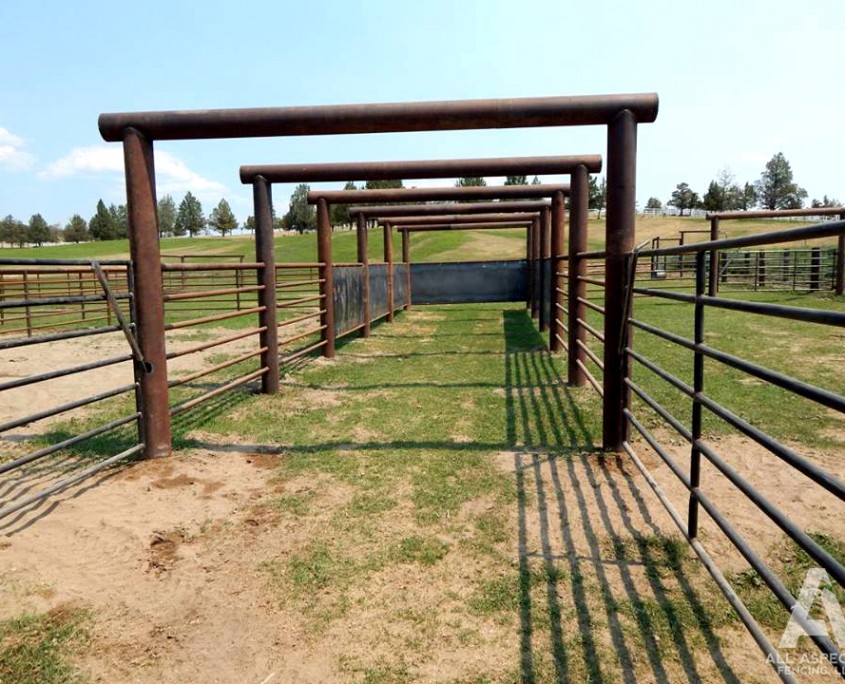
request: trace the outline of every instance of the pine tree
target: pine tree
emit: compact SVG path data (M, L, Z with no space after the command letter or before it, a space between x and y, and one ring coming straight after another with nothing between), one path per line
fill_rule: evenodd
M38 247L42 246L44 242L50 241L50 228L45 219L38 212L31 217L27 228L26 237L28 242L37 245Z
M191 238L205 230L206 222L200 201L189 191L188 191L179 206L174 224L174 234L179 235L183 235L188 234Z
M507 176L504 185L508 186L515 185L524 185L528 184L526 175L514 175L510 176Z
M456 187L478 187L487 185L486 180L482 177L462 177L457 180L455 184Z
M225 199L221 199L218 205L212 211L208 221L209 227L218 232L224 237L238 227L238 222L231 210L230 206Z
M375 189L400 189L404 187L402 180L398 179L392 180L371 180L367 181L364 187L368 190Z
M295 231L302 233L307 230L313 230L316 225L316 210L314 206L308 204L307 199L307 195L310 189L309 185L305 184L299 184L291 197L287 214L283 217L283 224L286 229Z
M350 224L352 220L348 210L348 204L332 204L330 207L330 220L333 226ZM351 181L348 181L343 188L344 191L352 191L357 190L355 183Z
M597 210L599 220L601 217L601 211L605 208L607 191L605 178L601 177L600 183L594 176L590 176L589 180L588 199L588 207L593 210Z
M159 232L160 236L170 236L174 234L174 228L177 212L176 204L171 195L167 194L158 201L158 214Z
M802 208L804 199L808 196L806 191L794 182L791 166L781 151L768 161L759 181L755 184L760 203L763 208L771 210Z
M113 218L102 199L100 199L97 204L96 214L89 220L89 230L92 238L96 240L108 240L115 239L116 231L113 222Z
M64 230L64 242L70 242L77 243L88 240L90 236L87 222L79 215L75 214L69 221Z
M128 237L129 227L128 213L126 205L120 204L121 205L110 204L108 211L112 218L112 224L114 227L114 237L117 239L124 239Z

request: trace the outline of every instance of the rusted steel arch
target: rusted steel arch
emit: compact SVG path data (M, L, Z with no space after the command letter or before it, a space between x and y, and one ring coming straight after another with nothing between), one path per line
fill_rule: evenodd
M272 164L244 165L240 167L240 179L243 184L251 183L256 177L261 177L272 183L343 182L350 180L383 180L453 178L467 176L497 176L528 173L537 175L556 174L569 174L579 166L585 166L589 173L599 173L603 167L601 155L570 155L566 156L549 156L455 159L385 161L299 164Z
M159 111L100 114L99 129L104 140L111 142L123 141L127 129L132 128L142 132L148 140L174 140L400 132L563 126L609 125L621 111L630 111L638 123L653 123L657 117L659 102L657 93L636 93L580 96L362 104L273 108L249 108L185 111Z
M637 124L654 122L658 111L658 96L654 93L516 99L245 109L117 113L102 114L99 119L100 134L108 142L122 142L125 162L130 249L137 288L137 333L144 358L152 365L140 380L145 456L165 455L171 452L171 440L161 275L153 142L157 140L232 138L500 128L599 125L607 126L607 173L608 187L606 233L607 253L606 320L624 320L623 300L619 295L625 284L626 255L634 248ZM623 381L627 374L623 339L626 326L608 325L604 336L605 382L603 445L621 451L629 428L624 416L629 392ZM517 169L494 173L485 168L457 174L453 168L448 175L500 175L528 172ZM255 230L268 230L272 237L272 224L257 224ZM326 203L318 204L318 216L325 215ZM570 171L585 170L582 162Z
M362 206L354 205L347 208L350 214L361 214L369 218L387 218L393 216L413 216L447 214L470 214L526 212L539 211L546 207L550 207L551 203L547 200L486 202L458 203L428 203L412 205L384 205Z
M557 191L569 196L570 190L570 183L556 184L516 185L418 188L341 190L335 191L313 190L308 193L308 204L315 204L320 199L324 199L331 204L343 205L365 203L424 202L459 200L532 199L552 197Z

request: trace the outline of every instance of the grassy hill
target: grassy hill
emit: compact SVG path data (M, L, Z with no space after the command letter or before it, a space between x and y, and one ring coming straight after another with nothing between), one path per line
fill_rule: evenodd
M508 230L427 232L413 234L411 252L413 261L453 261L521 258L524 254L525 232L521 229ZM0 248L0 258L51 258L86 259L129 258L128 240L110 241L22 248ZM169 258L179 255L243 255L246 260L254 260L254 242L251 236L168 238L161 240L162 253ZM704 219L685 217L641 217L637 219L637 243L657 237L677 238L680 230L709 230L709 222ZM286 235L276 237L276 257L279 262L316 261L316 234ZM729 237L793 228L804 224L799 222L763 220L722 221L721 230ZM356 253L355 231L338 230L333 236L334 257L338 261L354 261ZM589 222L589 249L601 249L604 244L605 222L603 218ZM369 251L371 261L381 261L383 257L382 230L374 230L370 232ZM401 258L400 234L394 233L394 257ZM687 242L705 240L707 234L688 235Z

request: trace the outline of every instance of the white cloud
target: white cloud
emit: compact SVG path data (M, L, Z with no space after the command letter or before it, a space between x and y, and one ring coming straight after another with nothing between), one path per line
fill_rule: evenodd
M39 175L42 179L52 179L88 175L124 173L123 147L100 145L74 149L67 155L48 165ZM218 197L227 190L222 183L208 179L193 171L181 160L166 151L157 151L155 155L157 187L159 196L166 194L179 194L189 191L204 198Z
M24 140L2 127L0 127L0 168L5 168L13 170L26 170L30 168L34 165L36 160L34 156L22 149L25 145Z

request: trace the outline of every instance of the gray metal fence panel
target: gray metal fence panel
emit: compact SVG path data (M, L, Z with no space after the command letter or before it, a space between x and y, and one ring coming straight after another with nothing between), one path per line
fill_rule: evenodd
M414 304L431 304L454 303L524 301L526 296L527 278L527 263L523 260L511 261L466 262L446 263L417 263L411 265L411 299Z

